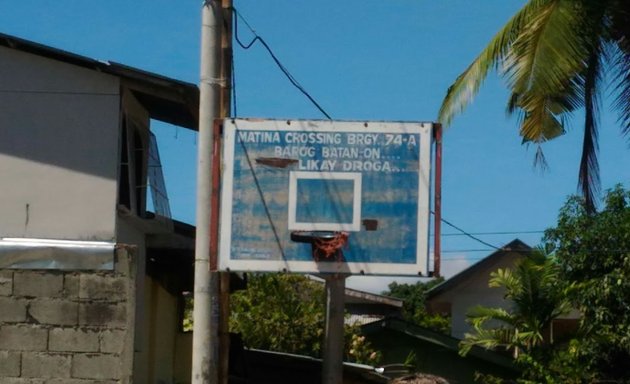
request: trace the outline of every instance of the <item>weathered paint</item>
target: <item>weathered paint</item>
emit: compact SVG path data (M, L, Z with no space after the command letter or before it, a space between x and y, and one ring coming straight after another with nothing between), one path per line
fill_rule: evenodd
M373 274L426 274L427 270L431 124L415 123L379 123L310 121L265 121L231 120L225 122L220 259L220 268L238 270L287 270L297 272L342 272ZM343 249L344 263L313 261L311 244L290 241L291 232L296 230L335 231L349 231L348 246Z
M110 241L114 239L117 190L119 107L119 78L7 48L0 47L0 89L0 179L2 183L0 194L0 237L18 237Z

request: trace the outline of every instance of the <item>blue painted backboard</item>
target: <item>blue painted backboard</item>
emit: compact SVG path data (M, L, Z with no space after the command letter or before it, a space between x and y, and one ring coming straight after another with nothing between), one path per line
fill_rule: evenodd
M429 193L432 123L248 120L239 119L224 121L219 266L223 270L274 271L284 270L293 272L398 275L426 275L428 266ZM345 233L348 237L340 257L328 258L315 257L312 244L294 239L310 233L322 234Z

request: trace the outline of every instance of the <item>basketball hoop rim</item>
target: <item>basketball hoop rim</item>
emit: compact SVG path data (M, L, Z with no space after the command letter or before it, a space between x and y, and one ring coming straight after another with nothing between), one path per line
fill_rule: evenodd
M292 231L290 237L292 241L302 243L308 243L312 244L318 241L324 241L331 240L337 237L339 233L338 231Z

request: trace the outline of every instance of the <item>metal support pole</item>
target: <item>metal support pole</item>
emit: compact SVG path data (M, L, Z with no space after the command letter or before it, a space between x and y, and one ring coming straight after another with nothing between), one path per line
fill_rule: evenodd
M323 357L322 384L343 384L343 360L344 338L344 315L345 285L346 275L339 274L335 274L325 277L326 285L326 321Z
M213 123L219 112L218 93L220 84L219 73L220 34L221 30L220 5L216 0L208 0L204 2L202 10L200 88L199 126L198 145L196 217L195 268L194 288L192 384L218 383L218 342L217 337L218 315L218 292L219 282L217 273L210 273L210 262L211 214L213 135Z
M232 0L221 0L223 17L223 32L221 38L222 59L221 68L221 76L225 80L222 86L220 101L220 115L223 119L231 116L231 112L232 76L232 64L233 60L232 39L232 32L233 28L232 24L233 2Z
M436 149L435 156L435 181L434 212L434 277L441 277L441 228L442 212L441 208L442 172L442 125L438 123L439 124L435 124L435 130L434 132Z
M232 24L233 0L221 0L222 12L221 57L220 73L223 80L219 100L219 118L226 118L231 116L232 68L233 53L232 52ZM230 272L220 272L220 289L219 334L219 384L228 384L229 374L229 356L230 348L229 319L230 315L229 306L230 294L229 290ZM214 233L218 235L218 199L220 180L219 181L220 166L218 158L215 165L216 178L215 179L217 208L215 212L217 227ZM218 255L218 241L216 241L213 251L213 255ZM220 148L220 137L217 142Z

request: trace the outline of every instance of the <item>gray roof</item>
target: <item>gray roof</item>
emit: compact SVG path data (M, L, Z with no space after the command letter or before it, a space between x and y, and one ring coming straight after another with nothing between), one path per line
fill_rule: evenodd
M459 353L459 345L461 340L417 325L397 318L387 318L377 322L375 322L362 326L362 332L368 334L380 332L384 329L390 329L401 333L413 339L452 351L455 355ZM469 355L505 368L514 369L513 360L492 350L488 350L478 346L474 346L469 353Z
M447 280L427 291L427 300L457 287L458 285L469 277L479 273L479 271L483 270L490 264L494 263L495 260L513 252L529 253L532 249L530 246L518 239L517 238L483 259L469 267L461 271Z
M199 94L198 87L194 84L181 81L114 62L97 60L9 35L0 33L0 45L5 47L40 56L119 77L149 113L151 118L194 130L198 130L198 114Z

